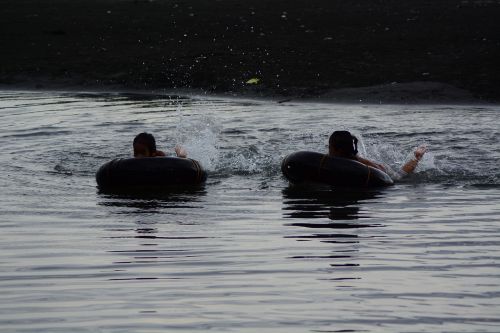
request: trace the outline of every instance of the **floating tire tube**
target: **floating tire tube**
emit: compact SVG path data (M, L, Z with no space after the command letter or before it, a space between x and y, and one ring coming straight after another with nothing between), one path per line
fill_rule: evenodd
M344 158L331 157L327 155L315 152L301 151L288 155L283 161L281 167L284 176L292 183L297 184L310 182L343 187L373 187L388 186L393 184L392 179L384 172L356 161Z
M207 179L207 174L196 160L186 158L168 157L153 157L149 158L137 158L115 159L106 163L100 167L96 173L96 181L100 189L111 189L128 188L149 187L160 188L170 186L195 185L203 183Z

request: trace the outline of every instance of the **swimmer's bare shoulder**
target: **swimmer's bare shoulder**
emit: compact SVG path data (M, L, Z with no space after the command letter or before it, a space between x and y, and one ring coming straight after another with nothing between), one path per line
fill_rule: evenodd
M384 166L378 163L376 163L367 159L357 156L356 155L356 160L359 162L368 166L370 166L380 170L386 172L386 170Z
M166 155L163 151L159 150L156 150L154 154L154 157L165 157Z

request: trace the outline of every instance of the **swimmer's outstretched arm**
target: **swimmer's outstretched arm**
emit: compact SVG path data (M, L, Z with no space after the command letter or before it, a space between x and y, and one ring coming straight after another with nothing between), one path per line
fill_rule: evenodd
M182 146L178 145L176 145L175 148L175 152L177 156L177 157L186 158L187 156L187 152Z
M427 149L427 146L422 145L417 148L414 153L414 158L409 161L403 166L399 172L393 171L389 166L385 166L361 157L355 157L358 161L366 165L371 166L378 169L390 174L392 178L397 180L413 172L416 168L420 160L421 160Z
M413 172L416 168L420 160L421 160L427 149L426 145L421 145L415 150L414 155L415 157L406 163L400 170L406 174L409 174Z

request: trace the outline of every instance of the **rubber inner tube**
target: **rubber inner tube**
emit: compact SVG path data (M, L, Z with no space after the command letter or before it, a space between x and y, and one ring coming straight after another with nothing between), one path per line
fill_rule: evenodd
M100 189L139 188L161 188L169 186L196 185L203 183L207 179L207 174L196 160L186 158L168 157L154 157L150 158L137 158L115 159L106 163L100 167L96 173L96 181Z
M350 187L373 187L388 186L393 184L392 179L384 172L356 161L344 158L331 157L327 155L315 152L301 151L288 155L283 161L281 167L284 176L292 183L297 184L311 182L335 186Z

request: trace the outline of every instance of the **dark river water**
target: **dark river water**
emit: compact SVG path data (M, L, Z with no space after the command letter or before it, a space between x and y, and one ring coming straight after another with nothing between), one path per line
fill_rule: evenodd
M201 97L147 96L132 94L98 94L11 92L0 92L0 332L169 332L173 331L298 332L500 332L500 184L499 105L352 105L245 100ZM329 134L336 129L349 129L360 137L362 155L398 169L418 144L427 143L429 150L415 174L386 189L373 190L299 189L291 188L280 172L280 163L285 155L298 150L326 151ZM133 136L144 130L155 134L159 148L173 154L173 147L180 142L210 173L203 188L149 195L114 195L98 193L94 175L99 166L112 158L131 156Z

